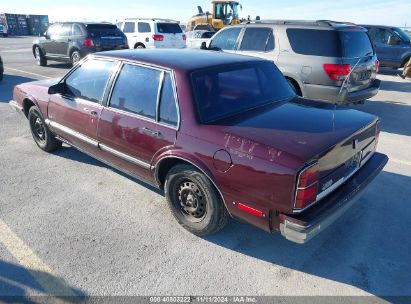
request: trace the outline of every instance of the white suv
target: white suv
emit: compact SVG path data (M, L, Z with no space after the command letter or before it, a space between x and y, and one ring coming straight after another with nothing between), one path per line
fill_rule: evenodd
M177 21L165 19L150 19L130 18L116 24L119 29L122 30L127 37L130 49L137 48L186 48L186 36L183 32Z
M8 35L7 27L5 25L1 24L0 25L0 35L3 35L3 37L7 37Z

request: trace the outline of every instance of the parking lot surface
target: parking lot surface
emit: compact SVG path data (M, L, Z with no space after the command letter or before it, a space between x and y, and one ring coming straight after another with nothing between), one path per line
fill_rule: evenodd
M401 80L390 70L381 70L382 87L378 95L364 104L352 107L379 116L383 122L378 150L390 156L390 161L383 171L367 189L359 202L336 223L307 244L299 245L287 241L277 234L270 234L234 220L220 233L209 237L199 238L180 228L168 210L162 193L136 180L130 178L67 146L52 154L43 153L32 140L27 121L19 116L8 104L14 85L32 80L59 77L70 69L66 64L49 62L48 67L37 67L31 52L31 37L16 38L0 39L0 51L5 67L5 75L0 90L0 296L18 295L25 296L48 294L85 296L104 295L307 295L375 295L380 297L402 295L409 295L411 288L410 237L411 199L411 82Z

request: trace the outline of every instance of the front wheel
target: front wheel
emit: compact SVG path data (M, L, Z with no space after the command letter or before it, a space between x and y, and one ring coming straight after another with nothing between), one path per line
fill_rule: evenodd
M47 60L44 55L42 51L39 46L36 46L34 50L34 52L36 60L37 65L42 66L46 66L47 64Z
M165 193L169 208L179 224L192 233L199 236L203 236L215 233L224 228L228 221L229 215L217 190L208 178L202 173L192 166L184 164L180 164L172 168L167 175L165 185Z
M53 151L61 147L62 142L56 139L49 129L44 120L37 106L32 106L29 111L28 118L31 131L34 140L40 149L44 151L49 152Z

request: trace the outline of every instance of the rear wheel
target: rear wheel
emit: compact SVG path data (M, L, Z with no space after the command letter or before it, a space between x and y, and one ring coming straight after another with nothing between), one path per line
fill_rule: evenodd
M44 55L42 51L39 46L36 46L34 50L34 52L36 60L37 65L42 66L46 66L47 64L47 60Z
M218 192L208 178L202 173L192 166L184 164L180 164L172 168L167 175L165 183L165 193L169 207L173 215L181 226L192 233L199 236L203 236L215 233L222 229L227 224L229 216L227 211Z
M136 49L144 49L145 48L144 44L138 43L133 47Z
M54 137L54 136L51 132L48 127L45 123L40 111L36 106L32 106L29 110L28 118L31 131L34 140L39 148L47 152L50 152L57 149L61 147L62 143Z
M290 86L297 95L301 97L302 95L301 91L298 85L294 80L287 78L287 80Z
M73 50L70 57L70 61L73 66L77 64L81 59L81 55L79 51L78 50L74 50L74 52Z

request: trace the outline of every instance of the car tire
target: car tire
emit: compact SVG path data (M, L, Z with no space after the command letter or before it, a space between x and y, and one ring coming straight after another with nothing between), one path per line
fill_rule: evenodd
M145 49L145 45L140 43L137 43L134 47L134 49Z
M217 232L224 228L228 221L229 217L228 213L220 195L210 180L193 166L185 164L175 165L168 173L165 182L165 194L169 208L171 212L180 225L190 232L198 236L203 236L212 234Z
M34 50L34 54L36 59L37 65L42 66L46 66L47 64L47 60L44 55L42 50L41 50L39 46L36 46Z
M62 146L62 142L56 139L49 129L44 120L38 107L32 106L29 110L28 117L30 128L33 138L36 143L38 147L44 151L49 152L56 150Z
M73 66L75 65L82 59L81 56L80 52L77 50L75 50L71 52L70 57L70 62L72 65Z

